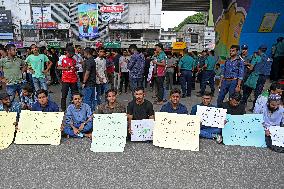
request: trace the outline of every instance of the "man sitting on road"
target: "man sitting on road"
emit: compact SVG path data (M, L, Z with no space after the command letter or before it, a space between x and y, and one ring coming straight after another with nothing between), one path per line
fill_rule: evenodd
M176 113L179 114L188 114L188 111L186 106L180 103L181 93L181 91L179 89L175 88L176 89L172 89L170 93L170 102L168 102L162 106L160 112Z
M49 100L48 97L48 91L47 91L43 89L39 89L36 94L37 98L37 102L33 104L32 109L32 111L36 111L49 112L59 112L59 108L57 104L56 103Z
M230 96L229 101L222 103L221 108L226 109L227 109L227 114L236 115L242 115L246 113L245 109L245 105L240 103L242 98L242 95L240 93L236 92L231 95Z

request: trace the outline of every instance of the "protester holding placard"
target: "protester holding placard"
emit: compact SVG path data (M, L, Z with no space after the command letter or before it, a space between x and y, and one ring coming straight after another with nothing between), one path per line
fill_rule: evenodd
M202 124L200 131L200 136L203 138L212 139L216 140L217 143L222 143L221 129L219 128L203 126ZM202 97L202 101L201 103L194 106L193 106L190 114L192 115L196 115L197 111L197 107L200 106L215 107L215 106L211 104L212 100L212 93L208 92L204 92L204 93Z
M245 105L240 103L242 98L242 95L240 93L236 92L232 94L231 93L229 100L229 101L222 103L221 108L226 109L227 109L227 114L236 115L242 115L246 113L245 109Z
M110 89L106 92L106 96L107 102L103 104L99 105L96 111L97 114L103 114L120 113L125 113L126 111L126 110L125 106L118 102L117 101L117 91L113 89Z
M72 100L73 104L70 104L67 109L66 114L66 118L65 122L64 133L67 134L67 137L81 138L86 137L91 138L93 126L92 113L91 109L89 105L85 103L82 103L82 94L76 92L73 94L73 98Z
M5 92L0 94L0 111L13 112L17 112L17 121L18 121L21 110L21 104L17 102L12 102L10 99L10 97L8 93Z
M188 111L186 106L180 103L181 93L180 89L174 88L176 89L172 89L170 93L170 102L168 102L162 106L160 112L176 113L179 114L188 114Z
M48 91L47 91L43 89L41 89L36 92L37 97L37 102L33 104L32 109L32 111L36 111L49 112L59 112L59 108L57 104L54 102L49 100L48 97Z
M267 146L273 150L279 152L283 152L284 154L284 147L274 146L271 140L271 135L270 128L272 127L279 126L283 126L284 118L284 109L282 105L281 107L281 96L277 94L271 94L268 99L267 105L266 105L261 113L263 114L264 123L263 124L265 130L266 140Z

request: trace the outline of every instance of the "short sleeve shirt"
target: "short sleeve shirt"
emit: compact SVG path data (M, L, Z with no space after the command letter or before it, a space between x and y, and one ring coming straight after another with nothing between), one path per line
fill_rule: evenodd
M76 60L72 58L68 57L66 57L62 59L62 65L60 65L64 68L68 67L69 66L72 68L69 70L63 70L62 73L62 81L68 83L76 83L78 79L76 78L78 78L76 72Z
M44 68L45 63L49 61L48 57L46 55L42 54L40 54L36 56L32 54L30 55L26 58L26 61L30 67L34 70L34 74L33 72L32 77L39 78L45 78L45 75L43 74Z
M153 106L151 102L145 99L143 103L139 105L137 104L135 100L130 101L127 107L127 114L131 115L133 116L133 120L136 120L149 119L149 117L154 115L154 113Z
M91 58L87 59L84 64L83 67L84 74L87 70L88 71L90 72L89 77L85 84L87 85L85 86L95 86L96 84L96 62L92 56Z
M99 77L96 77L96 83L98 84L107 83L107 79L105 74L106 70L106 60L103 58L98 57L95 59L96 65L96 72L98 73ZM102 78L102 83L100 82L100 78Z
M157 57L157 62L160 63L163 61L165 61L166 64L167 62L167 57L165 53L164 52L163 50L162 53L161 51ZM161 66L157 65L157 76L164 76L165 74L166 66Z
M4 76L8 81L8 84L16 84L21 82L22 80L22 73L21 69L23 65L24 66L25 63L24 62L22 59L16 57L11 59L7 57L0 59L0 67L3 68Z
M103 104L99 105L97 110L96 113L101 114L105 114L120 113L125 113L126 111L125 106L124 106L121 104L117 102L115 106L113 107L115 108L111 108L108 104L108 103Z

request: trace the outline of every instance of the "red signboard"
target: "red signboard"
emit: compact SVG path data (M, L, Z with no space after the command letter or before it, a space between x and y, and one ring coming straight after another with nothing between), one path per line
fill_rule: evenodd
M38 22L40 23L35 23L37 29L57 29L58 28L58 24L55 22L42 22L44 23Z
M124 5L110 5L108 6L103 6L100 8L100 12L107 13L116 13L123 12L124 10Z

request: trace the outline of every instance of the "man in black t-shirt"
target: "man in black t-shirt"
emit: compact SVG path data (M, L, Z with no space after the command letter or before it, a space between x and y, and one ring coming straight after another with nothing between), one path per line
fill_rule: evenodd
M241 115L246 114L245 107L245 105L240 103L241 99L242 99L242 95L240 93L236 92L234 93L230 96L229 101L223 103L222 106L223 109L227 109L227 114L236 115Z
M88 47L84 49L84 56L86 59L83 65L83 81L82 85L83 91L82 91L84 96L82 101L90 106L92 111L94 111L96 107L96 67L96 63L93 56L92 57L93 51L91 48Z
M134 95L135 99L128 103L127 109L128 125L128 129L130 134L131 132L131 128L130 123L131 125L131 120L153 119L154 119L154 113L153 106L151 102L145 99L144 100L145 95L144 88L142 87L137 87L134 92Z

